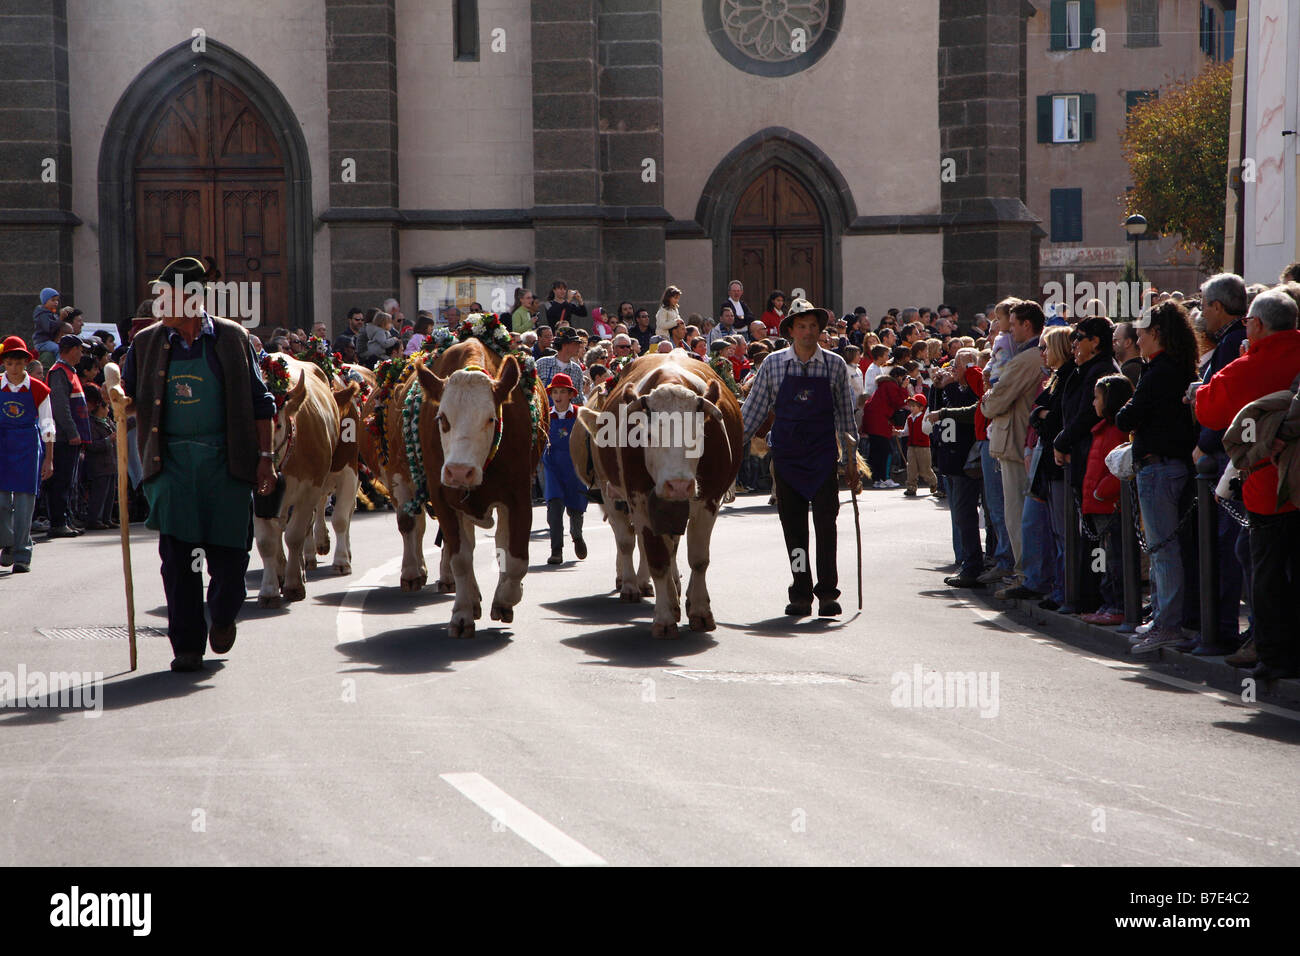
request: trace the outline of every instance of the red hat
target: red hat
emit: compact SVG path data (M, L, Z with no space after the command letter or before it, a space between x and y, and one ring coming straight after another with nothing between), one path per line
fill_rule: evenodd
M0 357L7 357L11 355L22 354L29 361L33 360L33 355L26 345L25 341L19 336L12 335L4 339L3 343L0 343Z
M927 400L925 395L920 392L909 397L907 400L919 404L922 409L927 408Z
M576 393L577 390L570 376L565 373L557 373L552 379L547 388L548 395L552 389L561 387L566 388Z

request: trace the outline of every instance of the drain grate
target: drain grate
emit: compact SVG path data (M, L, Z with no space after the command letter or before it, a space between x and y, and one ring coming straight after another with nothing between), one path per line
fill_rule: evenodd
M128 640L128 628L124 626L102 626L93 627L36 628L36 632L49 639L58 640ZM167 637L166 631L155 627L143 626L136 628L137 637Z
M846 675L837 675L819 672L747 672L693 669L664 670L667 674L694 681L703 681L733 683L752 683L786 685L808 685L859 682L865 682L858 678Z

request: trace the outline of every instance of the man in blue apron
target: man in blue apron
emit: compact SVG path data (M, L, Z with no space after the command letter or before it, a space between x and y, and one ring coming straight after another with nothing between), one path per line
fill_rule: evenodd
M159 321L137 333L123 362L121 388L135 403L137 441L143 465L143 488L151 510L146 526L158 530L174 671L201 671L207 644L219 655L228 652L235 641L236 617L246 595L244 580L253 538L252 493L270 494L275 488L272 441L275 400L265 385L247 333L240 323L209 315L198 301L187 301L184 286L203 288L208 269L200 260L188 257L170 262L153 284ZM205 620L200 562L206 560L210 582L206 599L211 628Z
M14 573L28 573L32 556L31 522L40 482L49 478L53 471L53 450L56 432L49 389L43 382L31 378L25 368L34 356L19 336L9 336L0 346L0 441L0 567L13 567Z
M745 445L766 427L770 414L772 419L769 441L774 463L777 506L793 577L786 614L799 617L811 614L813 596L819 598L818 616L840 615L836 549L836 518L839 506L837 473L842 441L848 463L847 475L851 490L858 491L861 479L856 467L856 418L848 368L841 357L820 347L817 341L832 317L828 310L816 308L805 299L796 299L779 325L779 334L794 344L769 355L758 369L749 395L742 406ZM809 558L808 510L811 505L816 536L816 587L813 582Z
M552 551L547 563L553 565L562 564L564 513L568 512L575 553L579 560L586 559L587 549L583 536L583 521L588 502L586 487L578 478L572 461L570 449L570 433L577 419L577 411L573 404L577 391L569 374L556 373L546 389L552 404L549 420L549 441L542 457L545 491Z

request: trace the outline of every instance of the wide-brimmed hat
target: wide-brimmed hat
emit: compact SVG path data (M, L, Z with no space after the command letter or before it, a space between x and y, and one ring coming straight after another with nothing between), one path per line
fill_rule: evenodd
M5 338L0 345L0 358L10 357L21 354L30 362L33 358L32 352L28 349L25 341L20 336L12 335Z
M571 327L561 327L555 334L555 344L559 346L567 344L579 342L581 340L577 330Z
M185 256L173 260L165 266L151 284L162 284L171 286L179 280L182 285L197 282L214 281L221 275L214 267L194 256Z
M572 391L576 392L577 390L570 376L565 373L557 373L548 385L546 389L548 393L555 388L566 388Z
M829 310L815 307L812 303L805 299L795 299L790 306L789 312L782 319L778 327L778 334L784 338L789 338L789 329L794 319L806 315L813 315L819 323L819 331L824 331L832 317Z

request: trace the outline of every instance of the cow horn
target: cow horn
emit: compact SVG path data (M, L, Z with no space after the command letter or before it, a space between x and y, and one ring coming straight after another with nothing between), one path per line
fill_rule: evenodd
M724 424L724 418L721 409L714 403L700 396L697 400L696 412L703 412L711 416L720 424Z

